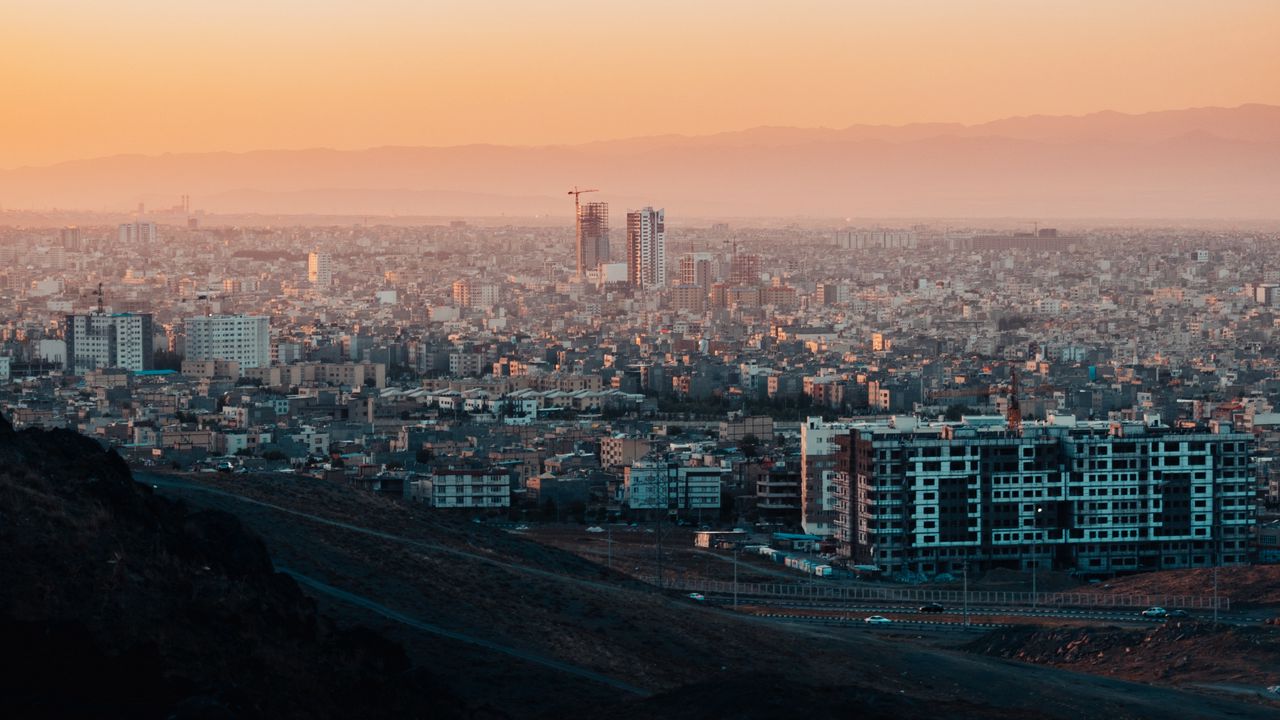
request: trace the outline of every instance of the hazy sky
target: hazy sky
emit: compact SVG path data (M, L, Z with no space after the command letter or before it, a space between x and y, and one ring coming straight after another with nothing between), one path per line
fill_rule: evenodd
M1280 0L785 0L647 0L643 2L548 0L5 0L0 7L0 168L116 153L396 145L567 143L670 132L695 134L765 125L829 126L920 121L978 122L1019 114L1079 114L1108 108L1128 112L1253 102L1280 104Z

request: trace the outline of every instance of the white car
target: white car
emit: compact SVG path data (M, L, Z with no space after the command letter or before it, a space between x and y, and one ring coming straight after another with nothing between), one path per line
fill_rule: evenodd
M602 533L606 531L598 526L591 526L586 529L586 532L591 533Z
M864 618L864 622L868 624L889 624L893 621L880 615L875 615Z
M688 598L695 601L705 601L705 595L701 593L688 593Z
M1168 611L1161 607L1153 606L1141 612L1141 616L1148 618L1163 618L1168 615Z

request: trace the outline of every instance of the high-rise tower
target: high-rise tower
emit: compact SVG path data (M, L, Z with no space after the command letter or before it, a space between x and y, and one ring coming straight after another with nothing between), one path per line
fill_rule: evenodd
M311 285L321 287L328 287L332 285L332 259L330 253L317 251L309 253L308 260L308 280Z
M666 286L667 280L665 244L665 209L646 208L627 213L627 257L629 282L634 287L643 289Z

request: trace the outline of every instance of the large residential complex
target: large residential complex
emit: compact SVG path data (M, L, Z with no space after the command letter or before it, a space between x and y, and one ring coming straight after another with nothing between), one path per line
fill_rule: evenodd
M997 417L971 417L955 423L923 423L912 417L856 424L837 437L836 521L839 552L854 563L928 575L960 572L966 560L972 568L1060 568L1096 573L1245 563L1257 505L1250 454L1254 436L1235 431L1229 422L1211 423L1209 427L1168 427L1156 421L1077 421L1071 416L1015 425Z

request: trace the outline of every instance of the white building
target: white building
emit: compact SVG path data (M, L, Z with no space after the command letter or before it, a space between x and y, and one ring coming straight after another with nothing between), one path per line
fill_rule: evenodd
M510 477L506 470L488 469L437 469L427 478L411 482L406 495L436 508L505 508L510 506Z
M253 368L269 366L271 359L271 351L269 329L269 318L261 316L229 315L196 316L187 320L187 340L186 357L190 360L227 360L239 362L241 368Z
M665 247L665 209L646 208L627 213L627 256L629 280L632 286L643 289L665 287L667 283L667 267Z
M835 437L848 433L850 425L842 423L826 423L819 417L809 417L801 426L801 513L802 527L805 533L817 535L831 535L835 532L836 504L834 476L836 469L837 448Z
M66 349L65 364L72 373L79 374L97 369L116 368L135 371L150 369L153 353L152 315L148 314L116 313L93 313L85 315L66 315L65 335Z
M332 257L330 253L317 251L308 254L308 281L311 285L319 287L330 287L333 283Z

